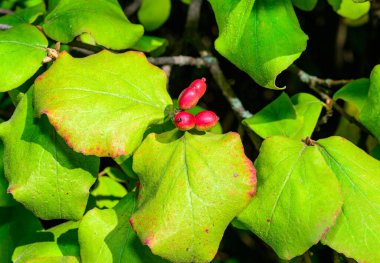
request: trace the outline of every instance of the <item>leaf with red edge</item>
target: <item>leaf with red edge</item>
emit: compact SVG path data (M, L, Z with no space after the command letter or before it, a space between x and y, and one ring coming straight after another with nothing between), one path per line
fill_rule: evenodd
M92 156L84 156L71 150L58 135L45 116L40 119L33 118L32 98L33 98L32 90L23 96L10 120L0 125L0 135L4 145L4 166L5 176L9 183L8 192L12 194L13 198L42 219L62 219L79 220L84 213L89 195L89 189L94 184L99 167L99 158Z
M73 58L67 53L61 53L58 59L47 72L37 78L35 85L35 107L38 115L46 114L57 131L75 151L88 155L107 156L116 157L131 153L140 145L145 131L150 126L164 120L166 114L165 109L173 103L166 90L166 75L162 70L149 63L143 53L135 52L128 52L120 54L114 54L108 51L103 51L94 55L83 58Z
M142 242L150 247L153 253L172 261L179 262L202 262L211 261L215 255L224 232L230 221L247 206L256 190L256 172L251 161L245 155L239 134L231 133L222 135L207 133L201 135L174 131L161 134L150 134L139 148L134 155L133 166L141 181L138 210L132 216L130 221Z
M249 229L274 249L279 257L287 260L304 253L313 245L317 243L327 232L334 223L341 210L343 199L338 181L316 146L309 146L300 141L281 136L273 136L266 139L261 146L259 157L255 160L258 176L258 184L257 195L248 206L238 217L237 226L243 228Z
M318 140L316 145L328 165L335 174L341 186L344 202L342 209L342 213L338 218L336 223L327 234L322 242L337 251L344 254L348 257L353 258L359 262L380 262L380 240L379 236L380 230L380 162L370 156L365 152L347 140L341 137L334 136L324 139Z

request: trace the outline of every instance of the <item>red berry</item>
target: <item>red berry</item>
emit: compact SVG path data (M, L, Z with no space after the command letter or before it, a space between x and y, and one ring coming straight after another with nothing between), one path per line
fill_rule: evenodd
M184 89L180 95L178 101L179 107L184 110L190 109L194 107L197 104L200 97L198 94L198 92L193 88L187 87L189 88Z
M189 86L189 88L194 88L197 92L200 99L204 94L206 91L207 86L206 83L206 78L200 78L202 79L197 79L192 82Z
M201 131L205 131L210 129L214 127L217 123L219 119L218 116L212 111L206 110L199 113L195 116L195 126L197 130Z
M180 108L184 110L190 109L194 107L198 102L200 98L204 95L205 92L207 87L205 78L201 78L203 79L198 79L193 81L187 88L182 91L179 97L178 102Z
M177 128L182 131L186 131L192 129L195 125L195 118L191 113L185 112L180 112L176 114L174 118L174 123Z

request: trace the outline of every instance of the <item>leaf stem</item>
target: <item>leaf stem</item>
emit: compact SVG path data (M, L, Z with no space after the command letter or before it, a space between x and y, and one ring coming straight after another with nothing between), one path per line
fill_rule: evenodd
M311 75L299 68L294 64L290 66L288 70L293 73L296 73L301 81L302 82L311 86L321 85L322 86L330 88L338 86L342 86L352 81L352 79L343 79L337 80L326 78L328 79L323 79L316 76Z
M3 122L1 123L0 124L0 138L4 138L8 132L9 123L7 122Z
M13 27L10 25L4 24L0 24L0 29L1 31L10 29L11 28Z
M4 15L11 14L14 12L11 10L0 8L0 14Z
M184 56L180 55L180 56L157 57L150 57L148 58L149 62L158 66L167 65L189 66L204 67L210 67L214 62L215 64L216 58L214 57L198 57Z
M141 0L134 0L133 3L130 4L125 7L124 12L126 16L129 16L133 14L138 10L141 5Z
M91 45L78 41L73 41L68 44L72 50L74 50L82 53L86 55L90 55L102 51L100 50L104 50L100 47Z

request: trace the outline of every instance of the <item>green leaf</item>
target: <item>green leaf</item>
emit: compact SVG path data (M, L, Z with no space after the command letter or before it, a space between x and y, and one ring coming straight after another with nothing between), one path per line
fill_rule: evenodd
M291 101L289 97L286 93L282 93L279 97L262 109L262 110L255 114L250 118L244 120L243 123L246 125L262 138L266 138L270 136L281 135L289 137L293 137L302 127L303 123L303 118L297 115L295 108Z
M378 141L380 141L380 124L379 120L380 112L380 65L377 65L371 72L369 89L368 93L368 97L360 113L359 119L368 130L375 136Z
M32 215L32 213L28 211L20 205L15 206L7 208L0 208L0 258L2 262L11 262L12 253L17 246L29 243L33 240L35 236L37 231L42 230L42 227L38 219Z
M46 117L39 119L33 119L32 92L28 92L19 103L14 114L10 120L0 125L1 136L4 143L4 161L5 175L9 183L8 191L12 194L14 199L21 203L39 217L45 219L70 219L77 220L81 218L86 206L90 187L95 181L95 177L98 171L99 159L95 157L87 157L72 151L56 133L54 129L49 123Z
M280 136L274 136L265 140L260 149L260 153L255 163L257 169L258 179L257 195L248 206L238 217L239 223L254 233L274 249L278 256L285 259L289 259L302 254L319 241L334 223L341 210L342 202L342 197L337 179L326 163L318 148L314 146L309 146L299 141Z
M0 145L0 207L5 207L12 206L16 204L17 204L9 193L7 193L8 183L4 176L4 166L3 161L4 147L2 143Z
M7 9L9 10L12 9L17 1L18 0L2 0L0 3L0 8Z
M209 0L214 11L219 30L219 36L215 43L216 50L239 68L247 73L261 86L272 89L279 89L275 83L276 77L296 60L306 48L307 37L302 31L300 27L296 16L294 12L291 0L232 0L228 1L222 0Z
M48 11L52 11L58 4L61 0L48 0Z
M152 31L157 29L164 24L169 17L171 8L171 4L170 0L142 0L140 9L138 11L137 15L139 20L144 27L148 31Z
M353 103L356 107L359 112L361 111L365 104L368 96L368 94L370 83L369 79L365 78L361 78L353 81L347 84L340 89L334 94L333 99L336 100L341 99L347 102Z
M125 173L124 170L125 169L121 169L114 167L107 167L101 172L101 176L102 175L106 174L107 175L112 179L118 182L123 183L127 182L130 179L129 174ZM128 163L130 162L131 163L127 165L131 167L130 169L132 169L132 162L128 159ZM120 159L125 156L122 156L118 158L115 158L115 161ZM133 179L137 179L137 175L133 175ZM127 159L120 160L121 163L124 163L122 162L127 160Z
M347 84L340 89L334 94L333 99L336 100L341 99L345 101L344 109L349 115L359 119L360 113L365 105L367 100L370 83L369 79L364 78L355 80ZM360 128L356 125L350 122L345 118L341 116L335 135L341 136L357 144L360 139Z
M304 93L299 93L291 97L291 100L294 106L298 116L303 116L303 125L296 135L291 138L298 139L303 139L311 136L316 126L323 107L323 103L318 99L310 94Z
M317 146L319 150L323 155L327 163L336 175L341 186L344 200L344 204L342 208L342 213L338 218L336 223L327 234L323 242L338 252L343 253L348 257L352 257L359 262L380 262L380 240L379 236L380 230L380 162L370 156L350 142L340 137L332 137L317 141Z
M223 135L208 133L200 135L192 134L187 132L183 133L174 131L158 135L152 133L146 138L134 155L133 168L139 176L141 184L138 209L130 220L142 242L150 247L153 253L175 262L207 262L212 260L218 249L219 243L226 228L233 218L245 208L254 194L256 183L255 170L251 162L245 155L239 134L231 133Z
M144 36L132 47L130 48L147 53L151 53L152 56L158 56L165 52L166 48L168 44L168 41L164 38L149 36Z
M270 136L280 135L285 136L290 138L301 139L311 136L317 123L322 107L322 102L313 96L305 93L301 93L297 94L290 99L286 93L282 93L280 96L257 113L250 118L244 120L243 123L246 125L262 138L266 138Z
M50 263L59 262L72 262L79 263L79 254L78 231L79 222L73 222L69 221L44 231L45 236L36 242L17 247L14 252L12 257L13 263L34 262L46 262Z
M370 2L357 1L349 0L328 0L328 2L338 14L344 17L351 19L358 19L364 15L367 14L370 9Z
M11 90L18 87L35 73L42 64L42 62L46 55L46 50L48 43L47 39L44 36L36 27L24 24L25 25L19 25L4 31L0 31L0 55L1 59L0 70L0 92Z
M59 257L42 257L38 258L28 259L27 263L80 263L80 259L78 257L70 256L61 256Z
M63 43L67 43L71 41L76 37L84 33L88 33L95 39L96 43L107 48L118 50L126 49L134 45L143 35L143 27L140 25L132 24L126 17L117 0L92 0L90 5L88 0L60 0L55 6L47 15L43 26L44 32L50 37L55 40Z
M51 66L49 70L38 78L35 84L35 104L37 114L46 114L57 131L75 151L90 155L117 157L126 154L132 153L141 143L145 130L151 125L162 122L165 116L165 110L172 102L166 90L166 74L160 69L150 64L142 53L136 52L128 52L121 54L114 54L107 51L103 51L94 55L83 58L73 58L67 53L62 53L56 62Z
M294 5L302 10L306 11L310 11L314 9L318 2L318 0L292 0L293 4Z
M133 157L132 155L124 155L119 157L114 159L114 160L120 167L123 172L124 176L125 177L119 177L124 181L122 182L126 182L129 179L133 180L138 180L138 176L136 174L132 169Z
M135 211L137 207L137 200L134 199L135 193L130 193L119 202L116 207L112 209L100 210L96 208L89 211L83 218L79 227L79 239L81 250L82 263L105 262L125 262L142 263L147 262L152 263L165 261L151 253L148 247L142 245L136 234L134 232L129 222L129 218Z
M30 24L34 22L37 18L45 13L45 3L41 3L34 6L23 9L16 10L13 14L11 14L0 17L0 24L5 24L14 26L25 23Z
M111 208L115 206L119 201L119 200L127 194L126 190L122 185L110 178L105 176L101 176L100 178L99 176L97 183L95 187L91 192L91 195L95 197L96 202L96 206L100 208Z
M341 116L336 130L334 134L335 135L343 137L349 140L355 144L357 144L360 142L361 134L361 129L355 124L351 122L346 118L342 116ZM358 116L359 114L357 107L352 103L348 102L346 102L344 106L344 109L347 114L351 116Z

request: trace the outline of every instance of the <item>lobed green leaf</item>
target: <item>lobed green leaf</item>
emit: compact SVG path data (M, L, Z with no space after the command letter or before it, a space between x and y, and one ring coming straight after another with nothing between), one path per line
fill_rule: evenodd
M171 8L171 0L142 0L140 8L137 14L139 20L144 27L148 31L152 31L157 29L163 24L164 24L169 17Z
M136 52L128 52L121 54L114 54L107 51L103 51L94 55L83 58L74 58L66 53L61 53L57 61L42 75L35 81L35 107L38 115L46 114L57 131L75 151L88 155L107 156L116 157L126 154L130 154L139 146L148 127L163 121L167 113L164 111L173 103L166 90L166 74L160 69L150 64L142 53Z
M79 227L79 239L81 250L81 258L83 263L104 262L125 262L142 263L147 262L151 263L160 262L165 262L164 260L152 254L148 247L142 245L136 234L134 232L129 222L129 217L137 210L137 201L135 198L135 193L129 193L112 209L101 210L96 208L89 211L82 220Z
M276 77L296 60L306 48L307 37L302 31L300 27L296 16L294 12L291 0L232 0L228 1L222 0L210 0L215 15L219 30L219 36L215 43L216 50L239 68L247 73L261 86L272 89L279 89L275 83Z
M371 131L378 141L380 141L380 121L379 123L380 117L380 65L377 65L371 72L369 88L368 92L368 96L363 106L359 116L359 120Z
M272 102L266 106L260 111L242 122L246 125L262 138L266 138L271 136L280 135L296 139L303 139L312 134L316 125L322 109L322 102L310 94L302 93L296 94L291 98L285 93L283 93Z
M380 262L380 239L378 234L380 233L380 162L373 158L350 142L340 137L331 137L317 141L317 147L325 159L327 163L338 179L342 190L344 203L342 209L342 213L338 218L336 223L326 235L322 242L337 251L355 259L359 262Z
M231 220L246 207L255 192L256 181L255 170L250 160L245 156L239 135L235 133L230 133L223 135L209 133L198 135L185 132L169 132L158 135L150 133L136 152L133 161L133 168L139 176L141 184L138 209L131 218L131 223L143 243L151 248L153 253L175 262L202 262L211 261L215 255L224 232Z
M92 0L90 5L88 0L61 0L58 2L53 2L53 7L46 17L43 26L44 32L50 37L55 40L63 43L67 43L71 41L76 37L84 33L90 34L94 39L96 43L107 48L118 50L126 49L134 45L143 35L143 27L140 25L132 24L126 17L117 0Z
M40 221L30 212L20 205L16 205L16 206L4 208L2 206L0 209L0 258L2 262L11 262L12 254L15 248L22 245L27 244L34 241L37 235L37 231L43 230Z
M21 24L30 24L34 22L37 18L45 13L45 5L42 1L42 3L23 9L19 9L14 12L14 13L10 14L0 17L0 24L4 24L14 26Z
M80 263L79 254L78 231L79 222L69 221L41 232L42 236L39 240L17 247L14 252L12 258L12 262L17 263L31 262L58 263Z
M341 210L343 200L338 181L333 173L325 162L317 147L313 146L308 146L300 141L281 136L274 136L265 140L261 146L259 156L255 161L258 177L258 184L257 195L248 206L238 217L238 226L249 229L273 248L279 257L289 259L304 253L313 245L319 242L334 223Z
M370 8L370 3L369 1L353 0L328 0L328 2L338 14L344 17L351 19L358 19L369 12Z
M1 59L0 70L0 92L2 92L14 89L18 87L33 75L41 66L42 62L46 55L46 50L48 42L44 35L35 27L27 24L22 24L3 31L0 30L0 55Z
M89 194L89 189L94 182L99 168L99 159L95 157L86 157L71 150L57 134L46 118L33 119L32 99L33 95L31 90L20 101L11 119L0 126L1 135L4 145L4 160L5 176L9 182L8 192L12 194L13 198L30 210L37 216L44 219L70 219L77 220L81 218L84 212Z

